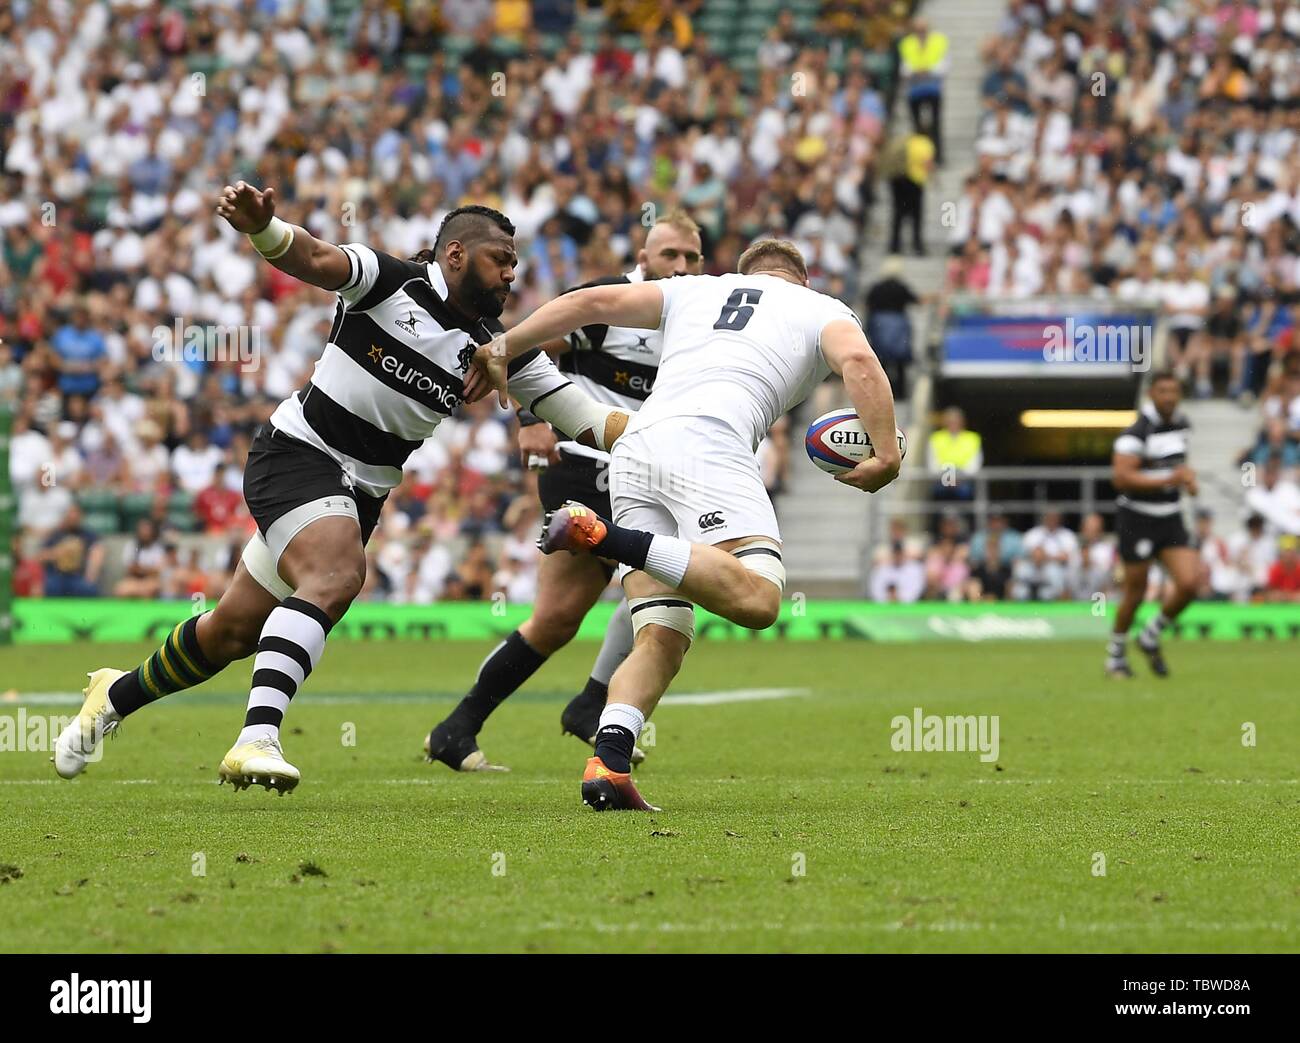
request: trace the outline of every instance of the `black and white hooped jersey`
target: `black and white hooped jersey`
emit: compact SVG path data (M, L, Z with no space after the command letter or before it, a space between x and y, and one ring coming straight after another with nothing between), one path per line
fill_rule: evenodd
M662 352L662 330L640 329L594 324L580 328L568 336L569 349L557 357L558 368L594 400L634 413L649 395L654 385ZM594 280L573 289L643 281L638 268L625 275ZM607 460L608 454L571 442L561 442L567 451Z
M467 321L447 303L448 287L439 265L403 260L358 244L341 246L351 265L351 276L339 290L335 316L328 341L308 383L280 404L270 419L276 428L319 449L338 462L362 492L379 497L400 483L404 461L462 401L463 383L476 348L504 329L496 320ZM510 393L527 408L544 395L571 383L545 354L534 349L510 361Z
M1144 405L1136 422L1119 435L1114 444L1114 452L1139 457L1140 474L1153 478L1167 478L1175 469L1186 462L1191 425L1181 412L1166 421L1149 401ZM1124 492L1117 496L1116 505L1150 516L1163 517L1178 514L1181 509L1181 490L1177 488Z

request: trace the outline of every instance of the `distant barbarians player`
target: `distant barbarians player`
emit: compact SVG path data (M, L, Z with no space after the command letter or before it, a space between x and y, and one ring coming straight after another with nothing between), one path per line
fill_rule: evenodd
M1194 598L1199 578L1199 554L1194 548L1183 518L1183 493L1198 495L1196 474L1186 463L1190 425L1180 410L1181 382L1170 372L1154 373L1149 386L1149 401L1143 405L1139 419L1116 439L1113 452L1113 483L1117 491L1117 529L1120 557L1123 564L1123 593L1108 646L1105 670L1110 677L1131 678L1133 674L1127 658L1127 637L1137 610L1145 598L1151 562L1158 561L1169 581L1159 610L1139 633L1137 643L1157 677L1170 674L1159 643L1162 632Z
M500 770L479 751L476 738L488 716L551 656L570 641L607 586L615 568L606 561L592 556L551 555L542 559L533 613L494 650L480 668L476 682L454 711L434 728L425 741L426 754L456 770ZM663 344L661 330L635 329L595 322L543 347L557 355L558 367L592 398L633 413L651 393ZM553 512L568 500L578 500L609 516L608 454L573 441L558 442L550 426L521 409L519 444L524 458L541 457L549 464L539 473L538 488L544 510ZM598 280L587 285L619 285L701 273L703 259L699 226L681 210L662 216L650 229L634 268L624 275ZM612 674L633 649L632 623L625 600L611 617L604 640L584 689L570 701L560 717L563 730L593 745ZM632 762L638 763L644 755L636 748Z
M811 289L801 252L787 242L767 238L751 245L738 260L738 274L688 277L577 290L547 303L508 333L476 352L475 363L498 389L505 389L511 360L532 348L592 322L663 331L663 350L655 388L611 453L612 521L579 502L567 502L549 518L542 548L618 560L635 632L634 650L614 674L581 790L584 801L597 810L654 810L631 783L630 762L640 730L679 669L694 636L694 603L745 627L763 630L777 619L785 580L778 523L755 456L757 446L775 421L799 402L831 371L839 373L877 454L835 480L872 493L896 478L901 462L890 385L851 308Z
M278 731L290 701L320 662L327 636L362 588L366 571L365 548L388 492L400 483L405 460L462 401L475 398L470 362L476 348L497 334L517 262L512 224L496 210L476 205L455 209L443 221L433 247L406 261L359 244L332 245L276 217L274 190L260 191L242 181L222 191L215 210L273 266L305 282L338 293L334 323L309 383L282 402L254 439L244 475L244 496L258 529L246 547L232 582L214 609L178 624L158 651L132 672L104 669L93 672L80 715L58 738L53 761L61 777L79 775L95 746L127 716L167 695L198 685L235 661L256 653L244 726L220 764L219 777L241 789L253 783L284 792L297 785L301 773L283 757ZM593 401L539 351L521 357L509 368L508 387L519 401L584 444L604 449L621 430L627 414Z

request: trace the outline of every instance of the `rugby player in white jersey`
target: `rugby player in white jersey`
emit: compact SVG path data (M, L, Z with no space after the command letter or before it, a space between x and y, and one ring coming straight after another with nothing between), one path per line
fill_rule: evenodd
M159 650L132 672L104 668L93 672L80 713L58 737L53 759L57 773L68 779L80 773L103 737L129 715L170 694L198 685L237 660L256 654L244 726L221 763L219 777L240 789L256 783L283 793L297 786L301 773L283 757L278 732L291 700L321 659L327 636L362 588L366 570L365 546L389 491L400 482L406 458L460 405L474 349L496 335L517 262L512 225L501 213L483 206L458 207L444 219L433 247L404 260L360 244L332 245L275 216L274 190L260 191L242 181L221 191L215 210L273 266L305 282L337 293L335 320L309 382L279 405L253 441L244 475L244 495L258 530L247 545L232 582L213 609L177 624ZM540 351L516 360L507 377L511 392L535 413L586 444L604 449L617 435L627 414L589 398Z
M664 346L655 389L612 449L610 487L614 519L603 519L581 503L568 503L550 518L541 546L548 553L563 550L617 560L633 621L635 649L615 673L582 783L582 799L597 810L654 810L631 784L630 756L643 725L677 672L694 636L693 603L753 630L775 623L785 580L778 524L753 453L766 431L831 371L840 374L877 454L835 480L870 493L896 478L900 464L893 400L888 381L851 308L809 288L804 258L790 243L764 238L744 251L736 275L687 277L639 284L593 287L561 296L477 351L465 393L472 398L495 386L504 398L510 360L531 348L591 322L662 331Z
M424 738L425 757L459 771L506 770L489 762L478 748L477 737L490 714L575 636L583 620L608 586L614 567L596 556L552 555L544 558L539 568L536 599L530 617L501 641L480 667L473 686L456 708ZM560 371L593 399L633 413L651 393L663 342L659 331L591 323L565 338L541 346L556 356ZM550 425L521 409L519 445L526 462L535 457L546 462L538 477L538 489L543 508L550 513L571 499L609 515L609 454L570 440L558 442ZM651 226L632 272L587 284L606 285L656 280L700 273L703 260L699 226L684 212L677 209L662 216ZM612 674L633 649L632 623L625 600L611 616L602 645L583 690L566 705L561 715L562 730L593 746ZM639 748L633 750L633 764L645 757Z

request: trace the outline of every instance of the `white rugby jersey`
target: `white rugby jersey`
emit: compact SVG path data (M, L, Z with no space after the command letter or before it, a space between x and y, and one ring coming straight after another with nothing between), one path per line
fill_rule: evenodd
M592 324L578 329L568 337L570 348L556 358L558 368L594 400L635 414L653 388L662 349L662 331ZM639 266L624 275L594 280L573 289L604 285L643 282L643 274ZM560 448L575 454L607 461L609 454L570 440L559 442Z
M772 424L807 395L831 371L820 351L821 332L831 322L842 318L860 324L856 314L842 301L772 275L761 274L718 276L681 276L656 282L663 292L664 304L660 328L663 345L654 391L628 424L628 431L639 430L670 417L701 416L722 420L757 447Z
M1142 406L1137 421L1118 436L1113 447L1114 452L1139 457L1139 474L1154 478L1168 478L1176 468L1186 462L1191 425L1182 413L1176 413L1168 420L1164 419L1149 400ZM1182 488L1121 492L1116 499L1117 505L1152 517L1170 517L1182 511Z
M447 303L448 287L438 264L403 260L358 244L341 246L351 265L351 276L338 293L335 317L327 343L308 383L280 404L271 417L272 426L321 450L339 463L361 491L378 498L401 482L403 462L462 403L463 383L476 348L504 329L497 320L464 321ZM543 396L570 383L545 354L535 349L510 362L508 391L527 408Z

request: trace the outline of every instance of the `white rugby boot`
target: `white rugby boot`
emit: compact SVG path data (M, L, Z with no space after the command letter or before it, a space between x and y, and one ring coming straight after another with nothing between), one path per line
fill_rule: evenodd
M224 757L219 769L219 783L231 782L237 792L252 785L261 785L268 791L277 790L281 795L294 789L300 781L300 773L297 768L285 760L278 739L267 737L236 745Z
M80 774L90 760L97 760L103 755L99 747L105 736L114 732L123 719L112 707L108 694L111 685L127 672L110 668L103 668L89 673L89 683L82 693L85 697L79 714L57 737L52 758L58 776L69 780Z

